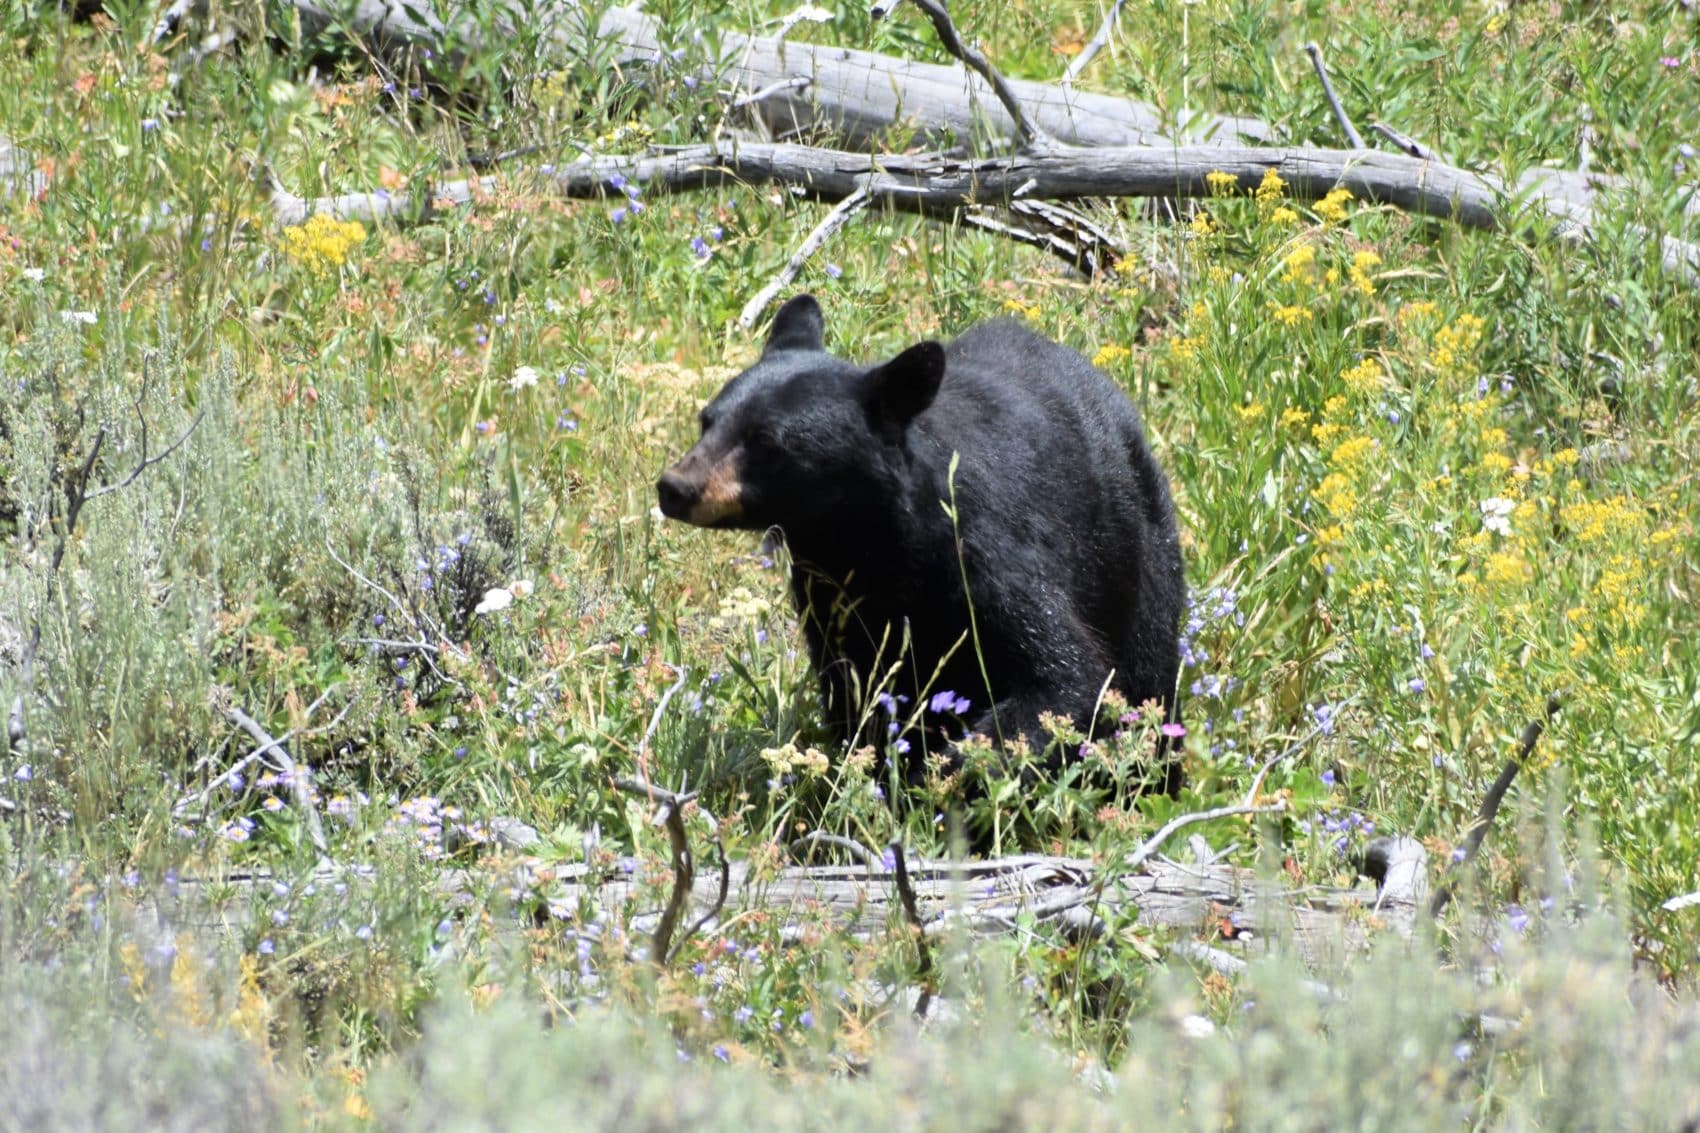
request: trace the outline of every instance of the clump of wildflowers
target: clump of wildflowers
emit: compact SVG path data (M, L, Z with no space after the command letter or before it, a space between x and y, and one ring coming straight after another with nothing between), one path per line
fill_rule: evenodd
M1130 349L1119 344L1107 343L1099 348L1092 358L1092 365L1101 368L1111 368L1132 357L1132 353Z
M1348 211L1347 207L1353 198L1351 191L1344 187L1336 187L1328 192L1323 199L1316 204L1315 209L1316 213L1329 223L1339 223L1345 220Z
M302 225L285 227L281 234L283 254L314 274L326 274L345 265L352 249L367 238L366 228L357 221L343 221L324 213L316 213Z

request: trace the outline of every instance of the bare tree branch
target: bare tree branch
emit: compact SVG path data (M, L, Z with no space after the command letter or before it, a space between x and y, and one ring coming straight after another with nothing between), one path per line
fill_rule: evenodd
M950 214L971 205L1005 206L1016 200L1074 200L1123 197L1189 198L1210 196L1209 173L1224 171L1250 192L1271 169L1281 177L1295 199L1313 202L1337 187L1347 188L1355 198L1478 229L1515 230L1531 242L1542 228L1523 225L1528 215L1545 216L1545 233L1567 244L1587 246L1595 234L1594 190L1546 187L1538 177L1514 191L1495 177L1405 155L1369 150L1220 146L1074 148L990 158L965 158L943 154L867 155L787 143L719 142L639 155L585 157L555 168L548 176L557 190L572 198L606 194L609 178L619 176L657 190L681 191L735 183L796 185L814 199L836 203L863 187L874 203L926 216ZM407 219L418 206L407 195L353 194L312 200L279 193L272 202L279 223L297 223L317 211L360 220ZM1700 245L1631 227L1630 231L1655 244L1665 271L1692 287L1700 286ZM459 205L501 184L493 177L439 184L430 191L435 200ZM1515 201L1522 192L1529 208L1521 211Z
M98 488L89 493L88 499L92 500L120 490L135 482L147 468L165 459L187 441L204 417L205 409L201 408L180 436L163 450L150 456L147 452L145 418L143 422L142 456L138 463L124 479Z
M1283 801L1262 806L1244 805L1232 805L1201 812L1189 813L1174 817L1121 862L1123 868L1130 871L1143 865L1177 831L1191 825L1235 816L1285 812Z
M941 0L911 0L930 20L942 44L949 53L982 77L991 87L1013 122L1017 140L1023 149L1052 147L1056 143L1035 124L1007 80L979 50L962 40Z
M687 909L695 876L694 859L683 822L683 807L696 798L694 793L678 794L642 781L616 778L614 785L619 791L649 799L661 806L653 822L665 827L669 838L673 883L669 898L652 937L651 958L656 967L665 968L674 954L673 937L680 920Z
M1529 721L1522 732L1517 753L1508 760L1485 795L1477 816L1460 847L1454 851L1454 862L1447 881L1435 894L1430 906L1431 917L1443 911L1456 894L1459 876L1475 859L1488 833L1511 783L1531 755L1547 721L1560 710L1560 697L1555 693L1547 699L1544 716Z
M1446 159L1436 151L1382 122L1371 124L1371 129L1389 141L1402 152L1410 156L1427 161L1444 162Z
M1302 48L1309 56L1327 99L1352 149L1361 150L1366 148L1363 138L1358 132L1339 100L1329 77L1319 45L1314 42L1307 42Z
M863 865L873 869L878 863L876 857L870 849L855 839L818 830L814 830L793 840L788 847L794 856L799 849L818 845L842 849Z
M731 863L726 851L718 820L698 803L698 812L708 823L713 834L713 843L716 853L719 876L719 885L716 898L705 912L688 926L673 945L668 958L669 964L675 958L683 945L709 924L719 917L724 908L730 892L731 882Z
M1114 0L1097 31L1083 49L1070 63L1061 80L1064 85L1072 84L1087 68L1103 48L1109 45L1123 6L1124 0Z
M921 916L915 891L910 879L901 839L891 841L888 847L893 857L894 878L904 915L911 927L918 952L917 975L921 983L921 992L914 1009L917 1018L925 1019L935 990L933 983L934 972L925 924Z
M639 772L646 783L648 781L647 762L647 753L649 745L658 729L664 711L668 703L684 686L688 678L688 669L680 667L675 681L659 698L643 735L640 739L636 752L636 760Z
M295 762L279 740L275 739L255 720L235 704L224 704L221 708L222 714L231 722L249 734L260 746L255 755L259 758L270 756L281 768L280 775L286 780L290 795L303 816L313 847L322 854L328 853L328 845L312 794L309 769Z
M210 781L198 792L184 795L173 807L172 815L181 817L194 807L204 805L215 790L235 781L245 770L257 762L268 763L283 775L290 775L292 764L284 761L267 761L271 752L298 737L323 734L335 728L353 708L357 700L352 697L333 718L324 725L311 728L291 729L245 755ZM328 688L302 712L302 720L307 720L342 686L339 682Z
M738 319L739 325L746 329L753 327L760 315L776 296L792 283L810 258L841 228L858 212L867 206L872 198L864 188L857 188L834 206L828 214L805 238L784 266L769 283L747 302Z

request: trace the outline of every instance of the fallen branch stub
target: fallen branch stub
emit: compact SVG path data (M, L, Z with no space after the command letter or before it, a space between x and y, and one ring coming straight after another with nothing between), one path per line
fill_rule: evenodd
M1559 711L1562 703L1557 693L1547 698L1544 714L1527 722L1519 741L1518 750L1505 764L1485 794L1476 818L1472 823L1463 842L1454 852L1453 866L1446 881L1435 894L1429 908L1430 916L1438 916L1455 896L1460 874L1473 863L1495 819L1509 787L1532 753L1549 719Z
M639 780L617 779L613 785L621 792L649 799L660 804L654 822L666 829L669 842L673 880L666 905L655 927L652 939L651 959L659 967L665 967L674 951L674 934L689 905L696 879L693 854L683 819L683 807L696 798L694 794L678 794ZM724 901L724 884L717 900ZM723 876L729 876L729 870L723 869Z

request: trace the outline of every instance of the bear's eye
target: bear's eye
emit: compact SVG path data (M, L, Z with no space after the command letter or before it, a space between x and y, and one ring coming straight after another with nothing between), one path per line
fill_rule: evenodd
M705 434L711 429L716 419L705 409L699 413L699 423L701 432Z
M775 450L781 447L777 434L770 428L764 425L758 425L751 428L745 433L743 440L744 448L767 451Z

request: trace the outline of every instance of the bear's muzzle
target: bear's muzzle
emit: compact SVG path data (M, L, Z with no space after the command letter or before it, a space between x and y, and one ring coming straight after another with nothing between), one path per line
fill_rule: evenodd
M658 502L664 515L701 527L734 525L743 516L741 476L737 450L714 460L707 458L697 446L665 472L657 484Z

